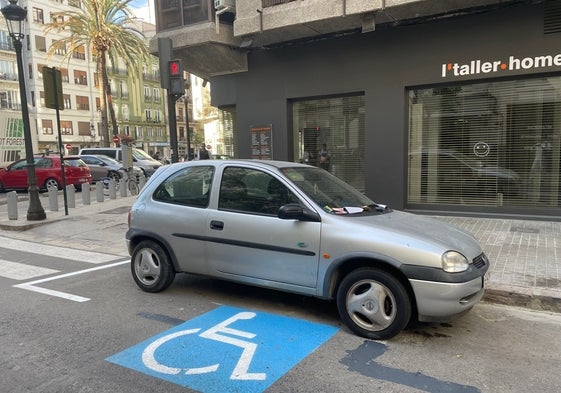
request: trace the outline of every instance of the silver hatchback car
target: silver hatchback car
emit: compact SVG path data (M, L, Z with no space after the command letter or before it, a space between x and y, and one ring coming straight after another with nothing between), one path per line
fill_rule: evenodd
M438 220L394 210L375 202L325 170L303 164L277 161L235 160L203 160L178 163L163 167L152 176L131 208L126 241L131 258L131 270L135 282L144 291L157 292L168 288L178 272L192 273L336 301L341 319L353 333L372 339L389 339L404 329L410 321L445 321L472 308L483 296L485 274L490 264L480 246L470 234Z

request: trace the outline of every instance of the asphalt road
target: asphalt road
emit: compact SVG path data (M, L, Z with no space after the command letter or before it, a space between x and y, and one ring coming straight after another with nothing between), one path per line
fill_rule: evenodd
M133 283L127 257L68 249L42 247L39 255L35 244L22 240L9 245L0 238L0 288L2 295L0 306L0 368L1 392L75 393L80 392L262 392L328 392L332 393L385 392L558 392L561 385L561 315L480 303L472 311L450 324L425 324L411 328L389 341L369 341L353 335L341 325L334 304L315 299L186 275L179 275L169 290L156 294L143 293Z

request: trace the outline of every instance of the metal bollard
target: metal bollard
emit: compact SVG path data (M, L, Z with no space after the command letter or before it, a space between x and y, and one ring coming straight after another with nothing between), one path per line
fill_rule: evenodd
M140 175L139 178L139 190L143 190L141 189L145 186L146 182L146 177L142 175Z
M90 205L91 203L90 188L90 184L88 183L82 183L81 186L82 197L82 201L84 205Z
M116 199L116 186L117 184L115 179L113 177L109 182L109 198L112 199Z
M49 203L49 207L50 211L58 211L58 190L57 188L49 187L48 191Z
M96 201L99 202L103 202L104 200L104 183L101 181L97 181L96 184Z
M120 178L122 179L119 179L119 183L120 195L122 197L126 197L127 195L127 186L126 181L124 178Z
M67 196L67 203L69 208L75 208L75 190L74 185L68 185L66 186Z
M17 208L18 196L16 191L12 191L7 193L7 197L8 215L9 220L17 220L18 218L18 212Z

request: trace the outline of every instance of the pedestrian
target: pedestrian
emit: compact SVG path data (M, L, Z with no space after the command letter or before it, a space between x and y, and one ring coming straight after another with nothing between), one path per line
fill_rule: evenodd
M198 151L197 159L200 160L210 159L212 158L211 154L206 148L206 147L205 143L201 143L201 145Z
M322 149L318 152L319 162L319 167L328 171L330 170L331 158L331 154L327 147L325 143L322 145Z

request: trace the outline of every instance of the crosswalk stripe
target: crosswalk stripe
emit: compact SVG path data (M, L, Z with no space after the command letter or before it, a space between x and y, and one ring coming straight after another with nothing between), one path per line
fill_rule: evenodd
M10 238L0 236L0 248L4 248L13 250L33 253L53 257L78 261L95 264L110 262L121 257L118 256L83 250L72 249L56 246L48 245L26 241Z
M52 274L60 271L52 269L14 262L4 260L0 259L0 276L16 280L25 280L33 278L38 276L42 276Z

